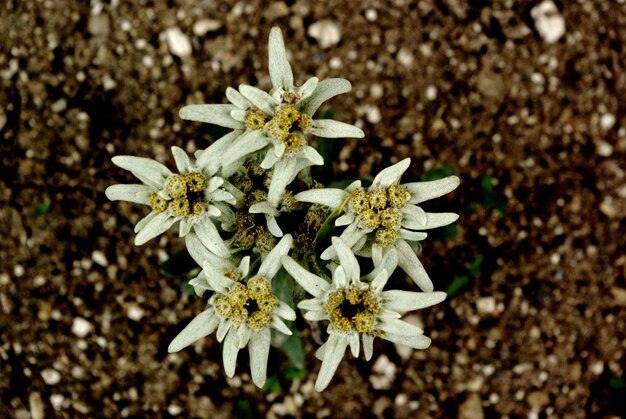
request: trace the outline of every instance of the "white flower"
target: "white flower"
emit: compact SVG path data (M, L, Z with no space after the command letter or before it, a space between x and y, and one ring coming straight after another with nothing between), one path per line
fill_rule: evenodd
M180 237L185 236L193 229L204 245L214 253L222 257L228 257L229 253L211 219L221 216L228 208L225 203L235 204L234 196L224 189L225 180L215 174L219 168L219 159L217 154L211 151L211 147L199 157L196 163L192 163L186 153L178 147L171 147L179 174L175 174L162 164L150 159L132 156L115 156L112 160L114 164L133 173L143 184L122 184L108 187L105 192L109 200L122 200L151 206L152 211L135 225L135 244L140 245L168 230L176 222L180 222Z
M193 286L215 291L209 300L208 308L193 319L174 339L168 347L170 353L179 351L199 339L207 336L217 329L217 338L219 342L224 341L223 350L223 361L226 374L231 378L234 374L239 350L248 347L252 379L257 386L261 387L265 383L271 336L270 328L274 328L284 334L291 336L291 332L282 319L295 320L296 314L286 303L279 300L271 291L272 280L281 267L281 258L287 254L292 245L292 236L286 235L266 257L255 275L243 282L248 277L249 257L243 258L240 266L224 272L214 268L210 263L203 263L204 276L195 278Z
M288 256L283 257L283 266L300 285L315 298L299 302L298 307L307 311L304 316L309 321L329 320L328 330L329 338L317 351L316 356L323 361L314 388L320 392L329 384L348 346L355 357L359 355L361 341L366 361L372 358L374 337L378 337L417 349L427 348L431 341L419 328L401 320L401 312L411 311L437 304L445 299L446 294L442 292L413 292L397 290L382 291L397 262L396 252L388 252L377 268L366 277L360 279L360 269L357 259L346 244L337 237L332 237L332 244L336 251L340 265L333 271L332 284L309 272Z
M313 120L312 116L323 102L335 96L351 90L351 84L345 79L331 79L320 81L314 77L309 79L300 88L294 86L292 69L288 61L283 39L280 29L275 27L271 30L269 42L269 70L273 88L269 93L249 85L240 85L238 90L229 87L225 93L231 105L189 105L182 108L180 114L182 119L211 123L229 128L235 129L239 137L223 155L223 166L229 167L249 154L259 151L270 145L261 164L264 169L275 167L274 174L283 176L275 182L290 183L302 167L323 164L323 159L316 150L308 145L307 136L311 134L322 137L335 138L348 137L361 138L365 135L358 127L332 120ZM280 190L280 185L273 189ZM283 160L295 160L290 162Z
M398 254L399 265L423 291L433 291L433 285L410 243L426 239L427 233L413 231L432 229L450 224L458 219L458 215L453 213L434 213L426 212L417 204L449 193L459 185L460 181L457 176L450 176L440 180L399 184L400 179L411 163L409 157L381 171L375 178L370 188L362 188L360 181L354 182L344 190L330 188L309 190L298 194L294 197L301 202L317 203L328 206L335 210L343 206L345 213L336 220L335 226L348 226L339 237L352 249L359 254L371 256L375 265L378 265L386 253L395 248ZM336 250L330 247L321 254L321 259L331 259L336 257Z

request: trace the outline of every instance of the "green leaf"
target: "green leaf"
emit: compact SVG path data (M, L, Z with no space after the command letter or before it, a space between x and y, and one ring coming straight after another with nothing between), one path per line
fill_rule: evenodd
M52 206L51 201L47 200L44 201L44 202L40 204L37 208L33 210L32 215L35 216L40 216L49 212Z
M350 194L341 204L341 205L328 216L322 225L317 233L313 243L314 248L317 249L319 244L330 243L330 238L334 230L335 221L343 212L345 206L352 196Z
M165 261L160 264L160 271L162 275L169 276L179 276L184 275L196 268L198 268L198 266L191 256L189 254L185 248L173 254Z
M612 390L613 389L617 390L626 388L626 384L622 379L612 378L611 378L609 382L609 386Z
M481 266L484 259L484 255L480 254L470 263L468 269L472 277L476 277L480 272Z
M464 276L456 277L447 289L446 294L450 297L454 296L456 294L464 287L469 283L469 279L467 275L462 275Z
M281 342L276 336L275 344L284 350L289 360L292 367L299 368L303 368L305 359L303 344L299 336L298 331L295 326L295 322L285 321L285 322L292 332L292 336L288 336ZM294 292L294 281L285 269L281 268L273 280L273 292L280 300L288 304L292 309L296 310L293 296ZM280 337L285 338L282 334Z
M275 374L269 377L268 377L262 389L263 391L267 392L278 393L282 393L283 390L277 375Z
M201 130L211 138L210 144L219 139L233 130L217 125L208 123L203 123L201 126Z
M482 179L481 184L483 191L484 199L484 203L487 208L492 208L497 210L502 216L506 215L506 211L505 204L502 198L498 195L494 189L493 184L493 178L489 175L485 175Z
M256 418L251 405L247 400L238 399L236 403L235 409L235 416L239 419L252 419Z
M454 170L452 166L443 166L439 167L436 167L429 170L422 174L421 179L423 181L429 181L441 179L450 176L454 175Z
M303 345L297 330L293 326L293 321L290 327L291 331L292 329L293 334L286 339L282 347L286 354L289 360L291 366L296 369L303 369L305 361L305 357Z
M293 380L305 377L306 376L308 372L306 369L290 368L284 368L283 373L284 377L289 380Z

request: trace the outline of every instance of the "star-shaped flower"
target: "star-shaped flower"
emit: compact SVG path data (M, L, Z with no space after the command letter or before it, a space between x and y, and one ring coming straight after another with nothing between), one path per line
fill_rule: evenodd
M416 230L427 230L451 224L458 219L458 215L453 213L435 213L425 212L418 204L431 199L439 197L454 190L460 183L459 177L451 176L434 181L399 184L401 177L410 165L410 159L408 158L381 171L375 178L371 186L363 189L360 181L355 181L344 190L328 188L305 191L295 196L298 201L327 205L334 210L342 207L345 213L336 220L335 226L348 226L339 237L355 252L372 257L375 265L379 263L387 252L394 248L398 253L399 265L415 282L423 291L433 291L433 285L410 243L425 239L427 234ZM332 246L321 254L321 259L331 259L336 257L336 252Z
M135 225L135 245L141 245L168 230L174 223L180 222L180 237L185 236L193 229L205 246L221 257L228 257L229 253L212 220L221 216L223 212L228 210L227 204L234 204L234 196L224 189L225 180L216 174L219 168L219 160L214 152L204 152L194 164L184 151L177 147L171 147L179 174L175 174L159 162L146 158L131 156L115 156L112 160L114 164L132 173L144 184L122 184L109 186L104 193L111 200L122 200L151 206L152 211Z
M286 303L279 300L272 292L272 281L281 266L281 258L289 252L293 241L291 235L285 235L272 251L263 260L256 274L248 278L249 257L244 257L238 267L218 270L208 260L201 264L204 273L193 280L192 284L196 289L203 288L214 292L209 300L207 309L195 317L174 339L168 347L170 353L179 351L199 339L207 336L217 329L216 335L219 342L224 341L223 350L223 361L226 374L231 378L234 374L239 350L248 347L252 379L257 386L262 387L265 382L271 337L271 327L289 336L291 332L282 319L295 320L296 314Z
M328 320L329 324L328 328L329 338L317 351L316 356L323 361L314 389L321 391L329 384L348 346L355 357L359 355L361 341L366 360L372 358L374 337L378 337L417 349L427 348L431 341L419 328L401 320L401 312L411 311L437 304L445 299L446 294L442 292L413 292L397 290L382 291L397 262L397 257L394 251L388 252L377 268L366 277L361 278L358 261L348 246L340 238L332 237L332 245L338 255L339 265L333 272L332 284L306 270L290 257L286 256L282 259L283 265L295 280L314 298L300 302L297 307L307 311L304 316L309 321Z

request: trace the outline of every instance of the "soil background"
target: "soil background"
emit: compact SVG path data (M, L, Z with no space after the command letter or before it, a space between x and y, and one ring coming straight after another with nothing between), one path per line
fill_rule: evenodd
M557 1L552 18L565 22L565 34L553 43L540 34L533 1L326 1L248 2L193 0L141 1L2 0L0 16L0 417L257 417L625 417L626 257L624 246L626 215L626 4L622 1ZM205 304L184 292L185 277L162 275L158 264L184 245L172 232L141 247L132 246L134 223L147 212L142 206L107 201L103 191L111 184L132 181L132 176L111 164L112 155L129 154L155 158L173 166L168 148L176 144L192 152L213 140L210 128L178 119L177 110L187 103L225 103L224 88L244 83L268 88L267 39L271 26L282 27L298 85L309 77L345 77L353 83L353 91L329 101L335 119L360 125L367 140L339 140L332 166L335 179L368 177L401 158L412 157L411 177L454 171L463 180L458 190L428 207L462 214L456 226L425 240L421 259L439 291L465 280L465 286L441 304L412 316L434 341L427 351L411 351L378 339L371 363L347 354L328 390L318 395L312 388L319 367L310 333L304 333L308 375L294 379L280 378L281 391L260 391L252 384L242 350L236 377L227 380L222 370L220 346L212 336L173 356L166 353L168 343ZM284 353L274 350L270 361L274 369L287 363ZM188 40L192 50L166 42L173 34Z

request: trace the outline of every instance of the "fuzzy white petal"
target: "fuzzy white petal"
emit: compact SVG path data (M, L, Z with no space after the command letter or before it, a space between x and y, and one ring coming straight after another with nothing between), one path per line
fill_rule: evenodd
M146 242L168 230L176 221L176 219L168 215L165 211L164 213L160 213L151 219L138 233L135 238L134 243L138 246L146 243Z
M382 292L382 296L385 301L384 305L386 309L401 312L413 311L434 305L444 301L446 297L446 293L442 292L414 292L398 290L391 290Z
M268 200L273 206L278 206L281 198L285 191L286 186L295 178L299 171L297 165L296 159L290 158L283 158L275 164L271 180L268 191Z
M272 318L272 322L271 324L273 328L277 330L283 334L288 336L292 335L292 331L289 328L279 317L275 316Z
M251 337L248 347L249 353L251 374L253 381L258 387L262 387L266 380L267 366L269 355L271 339L271 333L269 328L264 328Z
M267 170L272 168L274 166L281 156L277 156L273 151L268 151L260 165L261 167L262 168Z
M211 252L205 247L197 236L193 232L185 236L185 242L187 250L196 263L201 266L207 262L217 269L228 269L233 267L232 263L229 258L222 258L217 256Z
M204 170L209 176L213 176L219 169L224 155L234 142L244 131L237 130L225 135L217 140L201 153L195 164Z
M402 239L398 239L395 246L398 252L398 265L418 286L422 291L429 292L433 291L433 284L423 266L416 255L407 242Z
M236 109L235 106L227 104L202 104L198 105L188 105L184 107L178 112L181 119L209 123L228 128L237 129L243 128L242 122L233 119L230 114L232 110Z
M416 349L425 349L429 347L431 343L431 339L428 337L423 335L409 336L398 335L393 333L386 333L385 338L386 340Z
M301 192L295 195L295 199L301 202L315 203L327 206L334 210L339 207L344 200L348 197L348 193L341 189L329 188L325 188L323 189L313 189Z
M346 213L341 216L337 218L335 222L335 226L345 226L350 224L354 222L355 219L353 214Z
M355 358L359 356L360 346L359 333L353 332L349 334L349 343L351 351L352 354Z
M422 229L431 229L440 227L448 225L453 223L459 219L459 215L454 213L431 213L427 212L427 223L425 227L422 227Z
M292 246L293 240L291 235L287 234L276 245L265 257L260 266L258 272L258 276L263 277L271 281L280 269L281 265L282 265L281 258L288 253Z
M317 88L319 83L319 79L316 77L312 77L307 80L297 91L298 94L301 99L301 100L305 100L306 98L310 97Z
M239 88L240 93L255 106L265 113L269 115L274 115L274 109L277 104L276 100L270 95L266 92L255 87L247 85L240 85Z
M340 94L346 93L350 91L352 87L348 80L337 78L334 78L320 81L312 94L304 102L302 106L302 112L310 116L314 114L322 103L331 98Z
M397 184L404 173L409 167L411 162L410 158L407 158L391 166L386 168L380 172L378 174L374 179L371 186L372 188L381 187L387 187L392 184L396 183Z
M393 318L385 318L380 319L382 320L376 327L386 333L391 333L396 335L405 336L415 336L423 334L423 330L418 327L399 319Z
M144 227L150 223L152 219L156 217L156 216L160 214L154 211L152 211L148 214L138 222L137 223L134 228L134 232L137 233L143 229Z
M181 350L196 341L211 334L216 328L219 323L219 319L211 308L198 314L176 337L175 337L168 347L168 352L171 353L177 352Z
M427 233L421 232L416 232L404 229L400 229L398 232L398 237L408 241L421 241L427 238Z
M230 256L230 252L221 238L217 229L213 222L209 220L202 222L194 224L194 231L201 242L209 251L220 257L227 258Z
M318 298L320 298L328 291L330 287L329 283L304 269L295 261L291 257L285 256L282 259L282 263L284 267L295 280L310 294Z
M294 321L296 320L296 314L295 312L289 305L282 301L279 301L278 305L274 310L274 314L278 316L287 320Z
M322 300L321 300L317 298L313 298L313 299L302 300L298 305L297 307L303 310L312 311L323 311L323 305Z
M315 390L319 392L323 391L327 387L335 373L345 353L348 342L346 338L342 336L331 334L326 345L328 345L324 353L324 357L315 385Z
M330 138L364 138L364 132L358 127L345 123L329 119L323 119L321 120L314 120L310 133L319 137Z
M175 162L178 172L182 174L186 174L191 168L192 164L189 157L186 152L177 146L173 146L171 149Z
M263 148L269 144L270 140L259 130L253 130L244 133L233 142L231 146L227 149L222 157L222 162L224 166L230 165L240 159Z
M226 95L229 101L234 105L241 110L245 110L249 108L252 104L240 93L235 89L229 86L226 90Z
M235 330L231 330L226 336L223 347L223 363L225 372L228 377L233 377L235 372L237 357L239 350L238 343L239 339L237 334Z
M267 214L275 216L279 216L279 212L275 206L271 205L268 201L263 201L253 204L249 209L249 213L254 214Z
M370 232L369 230L365 230L358 228L357 224L355 223L350 225L344 230L340 236L340 239L349 247L353 250L355 245L359 240ZM333 246L331 246L322 252L320 257L324 260L329 260L337 257L337 254Z
M408 189L411 196L408 203L415 204L430 200L444 195L456 189L460 183L460 179L455 176L450 176L442 179L432 181L408 183L401 185Z
M287 55L281 31L278 27L273 27L270 32L268 51L269 59L269 71L272 84L275 89L280 88L287 90L293 89L293 75L291 67L287 58Z
M226 320L221 320L217 330L216 337L218 341L218 342L222 342L224 338L233 325L231 321Z
M129 171L145 184L158 188L162 188L164 186L165 182L172 174L170 170L162 164L156 161L147 158L123 155L121 156L115 156L112 158L112 162L119 167Z
M406 228L413 229L415 230L424 228L428 221L426 213L422 208L416 205L409 204L402 206L400 210L403 216L402 219L402 226Z
M284 234L281 229L277 222L275 217L271 215L265 214L266 224L269 231L274 237L279 237L277 238L283 237Z
M155 190L155 188L151 186L140 184L118 184L110 186L105 190L105 194L109 200L114 201L118 200L141 204L149 205L149 197Z
M360 277L360 267L358 262L355 256L348 246L338 237L332 237L331 240L332 244L336 251L341 265L348 279L352 282L356 282Z

